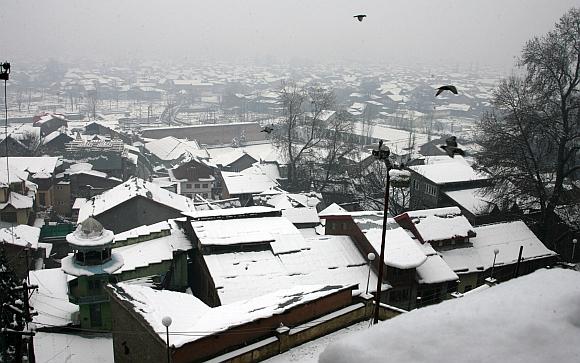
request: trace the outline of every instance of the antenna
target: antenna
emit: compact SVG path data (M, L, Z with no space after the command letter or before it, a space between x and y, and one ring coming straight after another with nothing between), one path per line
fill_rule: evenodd
M8 119L7 96L7 82L9 78L10 70L10 62L5 62L0 65L0 80L4 80L4 96L5 118L5 138L6 160L7 173L8 187L9 192L10 190L10 176L9 172L8 151Z

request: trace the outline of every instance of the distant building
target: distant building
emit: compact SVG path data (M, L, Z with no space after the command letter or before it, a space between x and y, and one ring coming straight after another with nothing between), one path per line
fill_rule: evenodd
M148 128L142 130L142 137L146 138L159 139L170 136L182 138L186 138L190 140L203 140L203 143L209 145L231 145L233 140L237 138L241 144L248 142L262 141L266 140L265 132L261 132L260 124L249 122L247 123L213 124L209 125L180 126L172 127Z
M191 158L192 159L172 169L168 170L170 181L177 183L177 193L189 198L194 199L197 194L203 198L215 199L214 190L216 179L214 175L217 171L201 159Z

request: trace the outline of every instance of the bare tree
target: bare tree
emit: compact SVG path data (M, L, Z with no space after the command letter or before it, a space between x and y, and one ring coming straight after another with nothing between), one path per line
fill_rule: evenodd
M86 100L87 111L92 118L96 120L96 111L98 103L98 99L96 94L94 93L89 93L91 94L87 95Z
M579 169L578 158L580 147L580 96L578 87L580 82L580 9L573 8L562 17L553 30L544 36L533 38L524 46L519 64L523 72L523 76L513 76L501 82L494 95L493 103L494 109L483 116L479 124L479 141L483 149L478 155L478 162L487 167L491 174L493 185L489 188L492 195L518 202L522 205L539 210L538 226L546 243L555 244L556 208L564 202L563 197L566 186L577 174Z
M365 159L358 163L359 170L352 174L351 180L354 185L355 195L355 199L359 200L363 209L380 210L384 210L384 196L386 184L387 170L385 163L377 161L373 159ZM389 212L393 215L397 215L408 210L410 198L410 190L407 184L391 183L389 191Z
M309 160L313 157L314 148L322 144L326 123L323 118L327 111L334 107L334 93L321 87L315 86L306 88L300 87L293 82L283 82L279 94L279 102L282 108L283 114L282 122L277 125L277 129L273 135L273 141L280 148L287 160L288 176L288 188L297 190L306 187L310 183L308 170Z
M339 111L327 122L327 131L322 146L323 151L326 155L323 160L321 166L323 173L323 177L318 186L318 190L322 192L332 180L337 178L340 174L344 174L345 170L341 166L341 160L355 150L357 144L350 139L353 129L353 121L351 115L345 111Z
M22 89L18 89L16 95L16 102L18 106L18 110L19 112L21 111L21 107L24 101L24 96L23 91Z

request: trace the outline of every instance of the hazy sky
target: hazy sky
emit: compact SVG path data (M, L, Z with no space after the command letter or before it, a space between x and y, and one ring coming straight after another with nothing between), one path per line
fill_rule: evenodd
M450 62L508 67L527 39L547 32L567 9L578 4L577 0L381 0L374 1L334 0L321 1L243 0L168 1L128 0L0 0L0 59L37 59L41 62L48 58L66 59L81 57L120 60L140 58L167 59L208 59L229 61L269 56L284 61L294 58L303 58L317 61L420 62L437 63ZM360 24L351 16L363 12L369 16Z

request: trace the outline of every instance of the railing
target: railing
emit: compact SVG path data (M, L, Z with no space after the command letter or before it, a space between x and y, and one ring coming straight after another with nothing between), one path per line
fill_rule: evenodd
M109 302L109 296L105 294L102 295L84 296L78 297L70 295L69 296L69 302L79 305L95 303Z

